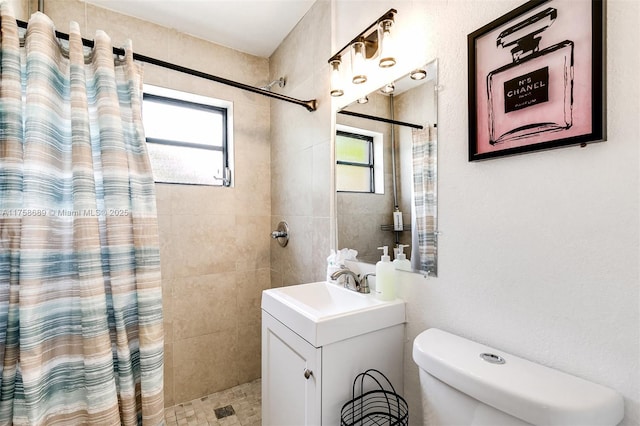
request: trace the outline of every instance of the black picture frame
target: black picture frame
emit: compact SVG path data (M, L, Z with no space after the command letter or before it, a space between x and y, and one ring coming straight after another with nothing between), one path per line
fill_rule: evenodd
M468 84L469 162L578 144L584 147L587 143L606 141L605 44L605 0L578 1L574 0L531 0L468 35ZM545 40L547 34L552 40Z

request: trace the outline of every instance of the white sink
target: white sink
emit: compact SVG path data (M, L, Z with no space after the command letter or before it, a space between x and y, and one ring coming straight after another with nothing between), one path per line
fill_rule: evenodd
M392 301L380 301L372 294L361 294L327 281L264 290L262 294L262 309L278 320L316 347L321 346L395 325L405 323L405 302L399 299Z

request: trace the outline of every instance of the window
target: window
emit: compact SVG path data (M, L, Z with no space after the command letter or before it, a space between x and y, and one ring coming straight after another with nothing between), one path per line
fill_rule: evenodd
M337 124L336 126L336 190L343 192L356 192L384 194L383 148L383 133Z
M336 187L338 191L361 192L367 192L371 193L375 192L374 171L373 137L365 135L338 130L336 137Z
M147 145L155 182L168 183L227 186L231 186L231 141L232 103L187 93L145 85L143 99L143 120Z

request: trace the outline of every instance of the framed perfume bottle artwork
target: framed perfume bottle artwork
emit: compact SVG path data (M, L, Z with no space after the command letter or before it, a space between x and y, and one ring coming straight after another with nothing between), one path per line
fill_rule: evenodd
M469 103L469 161L473 161L558 147L600 141L606 138L604 65L604 0L532 0L468 35Z

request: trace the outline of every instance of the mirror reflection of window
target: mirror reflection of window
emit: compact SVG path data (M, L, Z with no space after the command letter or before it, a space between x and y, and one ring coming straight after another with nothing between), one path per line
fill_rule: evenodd
M347 192L358 192L371 193L375 192L374 167L373 142L373 137L356 133L337 131L336 138L336 187L338 191Z

